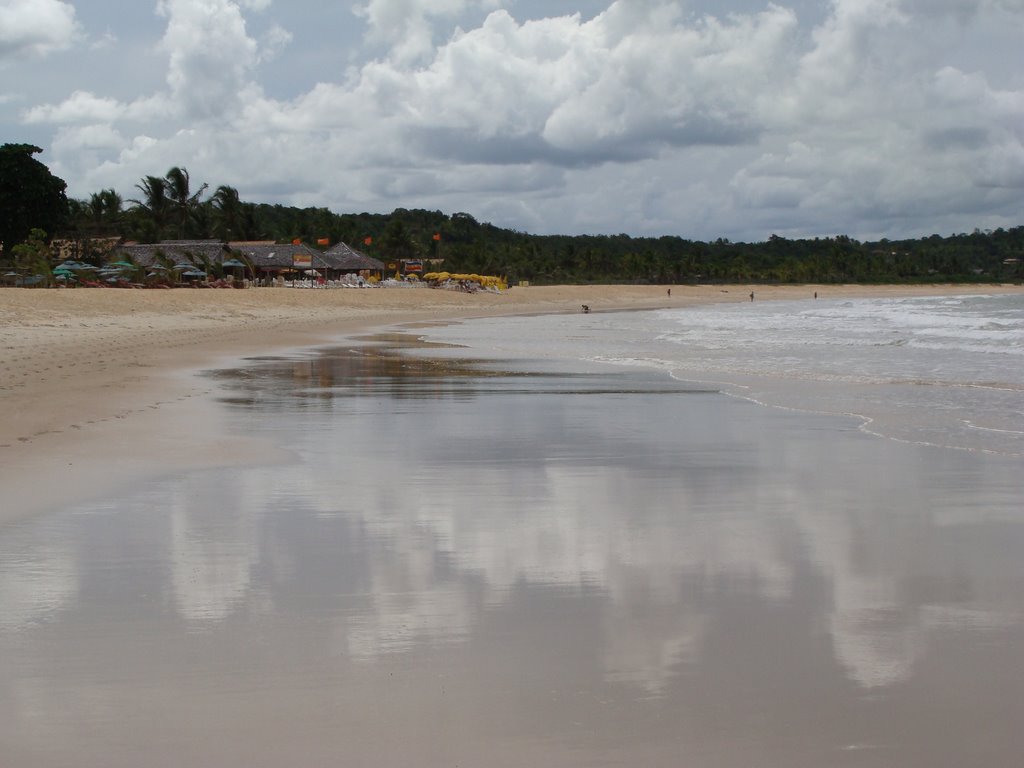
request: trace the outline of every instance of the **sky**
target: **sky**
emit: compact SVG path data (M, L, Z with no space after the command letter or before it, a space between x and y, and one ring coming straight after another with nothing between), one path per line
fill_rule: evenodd
M248 201L324 207L339 213L387 213L398 207L469 213L479 220L530 233L672 235L701 240L848 235L865 240L946 234L1024 225L1024 0L575 0L140 0L130 3L0 0L0 142L34 143L45 151L36 157L67 182L69 196L81 198L110 187L131 200L141 177L185 166L195 184L231 185Z

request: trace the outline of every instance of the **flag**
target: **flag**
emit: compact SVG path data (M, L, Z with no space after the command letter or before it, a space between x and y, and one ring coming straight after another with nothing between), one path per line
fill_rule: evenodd
M302 242L301 238L294 238L292 242L293 245L301 245Z
M441 239L441 234L439 233L434 233L432 239L435 241L440 241Z
M371 245L373 240L372 237L365 237L363 241L364 245Z
M324 246L329 245L329 238L320 238L317 240L317 244L320 245Z

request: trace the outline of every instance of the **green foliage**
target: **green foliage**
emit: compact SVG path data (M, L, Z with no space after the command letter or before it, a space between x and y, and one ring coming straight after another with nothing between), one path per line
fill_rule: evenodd
M13 258L13 270L23 277L39 275L44 276L44 282L48 283L52 281L53 275L51 268L51 250L47 241L47 233L43 230L34 227L30 232L25 242L17 244L11 249Z
M354 213L336 214L325 208L301 208L242 202L236 188L220 185L207 200L200 199L207 185L192 193L187 170L175 166L164 176L146 176L136 185L142 195L127 212L120 212L113 190L105 190L86 202L74 202L74 224L80 232L120 227L120 233L147 242L172 239L217 237L225 241L265 239L288 243L297 238L311 245L326 237L332 243L344 242L385 261L403 258L442 259L445 271L503 275L513 282L527 280L536 284L571 283L618 283L671 284L709 282L815 283L984 282L1024 279L1024 228L895 241L859 242L846 236L792 240L774 234L761 243L734 243L722 238L706 243L676 236L634 237L627 235L537 236L480 223L471 214L400 208L389 214Z
M51 174L48 168L32 156L43 151L38 147L25 144L4 144L0 149L0 244L7 253L17 244L26 240L33 228L55 233L64 223L68 213L65 181Z
M185 239L209 237L213 226L213 209L210 201L203 202L200 198L209 186L204 182L196 192L191 192L191 178L186 168L174 166L163 177L148 175L144 177L135 185L143 197L130 200L133 206L130 212L128 229L134 237L143 242L157 242L163 239Z

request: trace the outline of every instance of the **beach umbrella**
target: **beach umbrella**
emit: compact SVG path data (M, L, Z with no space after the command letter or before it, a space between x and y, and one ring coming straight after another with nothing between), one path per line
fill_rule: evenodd
M237 259L233 258L222 262L222 267L239 268L245 268L246 264Z
M57 270L70 271L77 271L92 270L97 268L92 265L77 261L69 260L58 265L54 269L55 273Z
M115 262L112 262L107 265L108 267L112 266L116 267L131 268L137 268L136 264L124 261L119 261Z
M192 269L181 273L183 277L189 277L202 278L207 276L206 273L200 270Z

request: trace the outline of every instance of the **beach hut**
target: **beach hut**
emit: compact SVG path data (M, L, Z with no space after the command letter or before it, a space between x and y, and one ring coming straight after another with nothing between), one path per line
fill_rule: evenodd
M319 252L303 244L282 244L271 241L236 241L228 243L228 249L251 267L257 280L268 282L278 277L294 275L306 270L322 267L322 263L318 264Z
M368 278L382 279L385 268L384 263L350 247L344 243L338 243L323 253L322 257L328 270L338 276L349 274L356 274Z

